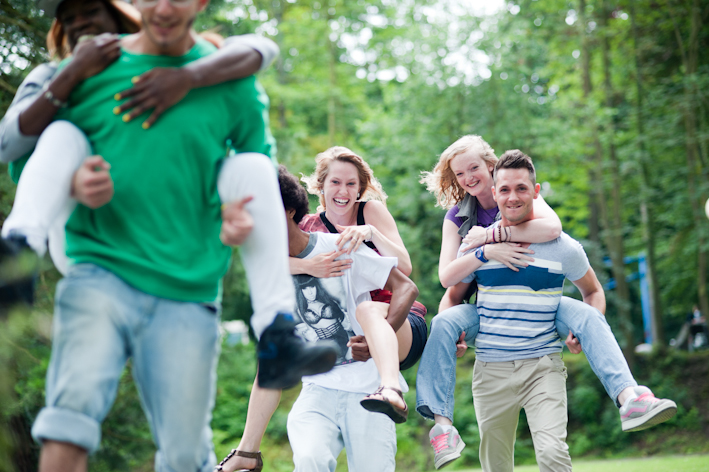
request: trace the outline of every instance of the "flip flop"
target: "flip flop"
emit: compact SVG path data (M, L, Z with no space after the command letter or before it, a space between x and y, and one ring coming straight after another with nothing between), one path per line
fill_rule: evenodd
M408 415L408 406L405 401L401 390L396 388L390 387L380 386L374 393L369 395L360 401L361 406L369 411L382 413L388 416L396 423L402 423L406 422ZM389 390L395 392L402 400L404 402L405 408L402 409L388 401L382 392L385 390ZM375 395L381 395L383 399L371 398Z

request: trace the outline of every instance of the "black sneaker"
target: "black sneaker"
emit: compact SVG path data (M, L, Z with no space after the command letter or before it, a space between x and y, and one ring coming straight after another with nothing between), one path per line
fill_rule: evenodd
M0 240L0 307L8 307L18 303L32 304L34 300L34 287L39 265L39 259L37 255L28 245L25 236L14 234Z
M279 389L291 388L299 383L303 375L315 375L329 371L334 367L339 351L337 344L333 341L320 341L316 343L307 343L295 334L294 329L296 325L291 316L286 314L279 314L274 321L262 334L257 347L257 355L259 363L258 376L258 383L262 388Z

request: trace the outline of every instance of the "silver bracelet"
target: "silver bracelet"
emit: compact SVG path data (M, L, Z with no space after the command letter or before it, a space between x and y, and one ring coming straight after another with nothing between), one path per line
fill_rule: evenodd
M49 89L49 83L46 83L42 90L43 96L46 100L50 102L50 104L58 108L65 108L68 106L68 102L62 101L55 97L53 93Z

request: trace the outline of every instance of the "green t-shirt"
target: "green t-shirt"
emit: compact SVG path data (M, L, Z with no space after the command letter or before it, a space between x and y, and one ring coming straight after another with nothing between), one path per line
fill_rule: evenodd
M8 172L10 176L12 181L16 184L18 184L21 174L28 160L31 155L31 152L14 161L11 161L8 166Z
M144 130L141 126L148 113L127 123L112 112L117 103L113 95L130 87L131 79L155 67L178 67L211 53L215 48L205 41L200 40L186 55L178 57L143 55L122 51L121 57L103 72L81 83L71 94L68 108L60 113L56 118L70 121L82 129L89 139L93 151L110 163L115 193L110 203L94 211L79 204L66 225L67 255L72 263L93 263L106 268L139 290L159 297L181 301L208 302L218 300L221 280L228 268L231 250L219 240L221 221L220 200L216 189L218 172L230 145L236 152L259 152L270 156L275 147L268 125L268 98L254 76L188 92L182 101L164 113L150 129Z

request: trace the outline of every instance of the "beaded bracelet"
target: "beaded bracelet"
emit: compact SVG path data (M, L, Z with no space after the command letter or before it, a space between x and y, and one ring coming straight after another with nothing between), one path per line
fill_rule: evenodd
M46 100L50 102L50 104L58 108L65 108L69 105L66 101L62 101L55 97L53 93L49 89L49 83L44 85L43 90L43 96Z

